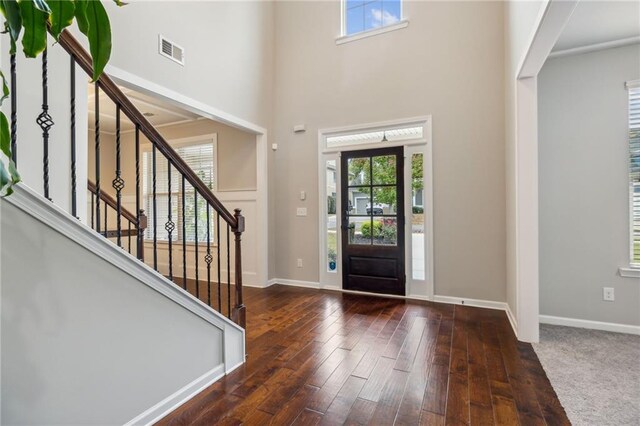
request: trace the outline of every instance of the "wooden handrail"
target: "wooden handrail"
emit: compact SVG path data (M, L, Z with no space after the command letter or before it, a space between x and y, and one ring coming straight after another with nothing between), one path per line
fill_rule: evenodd
M115 210L117 210L117 201L111 196L104 191L100 191L100 199ZM125 208L121 206L121 215L130 222L137 226L137 216ZM92 194L97 195L97 189L95 183L89 180L88 179L87 188ZM146 220L141 220L141 224L140 229L146 229Z
M238 229L238 222L235 216L227 210L224 206L210 190L156 129L134 105L107 74L103 73L97 81L99 86L116 105L120 105L121 110L132 122L169 161L172 165L197 191L211 206L231 227L235 233ZM90 76L93 74L92 61L91 56L69 32L66 30L61 33L58 42L75 60L78 65Z

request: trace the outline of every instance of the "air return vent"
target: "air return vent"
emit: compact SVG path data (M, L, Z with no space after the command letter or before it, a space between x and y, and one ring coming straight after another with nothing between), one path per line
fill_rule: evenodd
M159 34L159 53L164 56L184 66L184 49L167 39L163 36Z

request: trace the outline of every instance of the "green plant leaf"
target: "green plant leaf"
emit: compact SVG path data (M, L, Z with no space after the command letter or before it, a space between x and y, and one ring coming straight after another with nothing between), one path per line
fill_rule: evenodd
M52 13L51 12L51 10L49 7L46 0L32 0L34 4L37 9L48 14Z
M86 0L76 0L75 3L75 12L74 10L77 25L79 29L84 35L88 35L89 28L89 24L87 18L87 4L88 4Z
M17 2L13 0L2 0L0 3L0 7L8 25L9 30L11 37L12 41L17 41L19 37L22 27L22 20L19 6Z
M57 40L60 34L64 29L72 24L75 13L75 5L73 0L50 0L51 13L49 18L50 22L50 30L53 37Z
M0 71L0 78L2 82L1 87L2 85L2 93L0 99L0 106L1 106L3 102L9 95L9 91L5 77L1 70Z
M46 48L47 40L47 22L48 14L35 7L35 2L30 0L22 0L19 4L23 24L25 31L22 40L23 50L26 57L34 58Z
M86 7L86 14L88 25L87 37L90 45L90 51L93 61L93 81L96 81L102 73L109 60L112 46L111 37L111 31L109 19L106 11L100 1L88 1Z
M15 166L15 165L11 159L10 142L10 137L8 121L4 113L0 112L0 196L5 196L10 195L13 191L12 186L20 181L20 177Z

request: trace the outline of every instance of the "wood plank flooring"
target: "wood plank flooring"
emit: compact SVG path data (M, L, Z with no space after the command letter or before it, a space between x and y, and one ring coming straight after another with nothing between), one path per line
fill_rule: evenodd
M247 322L247 361L245 365L214 384L158 423L164 425L365 425L492 425L561 425L570 424L531 346L516 340L504 312L477 308L365 296L274 285L266 289L246 288Z

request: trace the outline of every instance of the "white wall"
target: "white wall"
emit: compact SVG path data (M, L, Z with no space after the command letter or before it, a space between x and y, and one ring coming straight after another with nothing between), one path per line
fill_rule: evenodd
M506 299L512 313L517 316L517 270L516 247L517 235L516 230L517 224L516 191L516 81L520 66L529 47L538 23L538 19L542 10L546 7L548 0L532 1L510 1L505 2L504 18L505 80L504 78L505 129L506 197Z
M318 212L317 129L433 114L433 143L435 230L435 294L505 301L505 243L504 152L504 96L503 5L499 2L405 2L405 14L410 22L408 28L340 45L334 42L340 31L340 2L277 2L276 7L276 112L274 141L280 145L275 154L275 229L276 277L318 282ZM308 127L306 133L293 135L292 126L303 123ZM296 206L308 207L308 217L295 217ZM300 189L308 193L303 203L298 198ZM304 268L296 268L296 258L303 258Z
M636 325L640 325L640 287L638 279L619 277L618 268L629 264L628 95L624 82L640 78L640 45L622 47L548 60L540 73L538 82L539 122L540 242L540 313L546 315ZM614 287L616 296L615 302L602 301L602 287Z
M71 213L71 189L70 94L70 64L68 54L49 36L48 61L48 79L49 113L54 123L49 133L49 178L50 196L57 205ZM43 143L42 130L35 122L42 109L42 58L26 59L20 49L17 54L17 121L17 166L23 182L39 193L43 194ZM89 77L76 65L76 143L78 195L77 205L79 218L85 220L85 212L82 207L86 202L86 186L87 172L86 168L87 146L86 142L87 128L87 83ZM8 34L0 36L1 43L2 69L9 85L10 77ZM3 110L9 120L11 108L10 98L3 102Z
M1 424L120 424L125 423L223 362L221 330L56 231L4 200L1 204L2 216L1 324L2 342Z
M271 93L273 73L273 6L271 2L253 1L181 1L131 2L124 7L118 8L112 1L106 2L113 30L113 51L110 64L223 111L267 128L271 119ZM158 54L158 37L159 33L185 49L185 65L181 66Z

